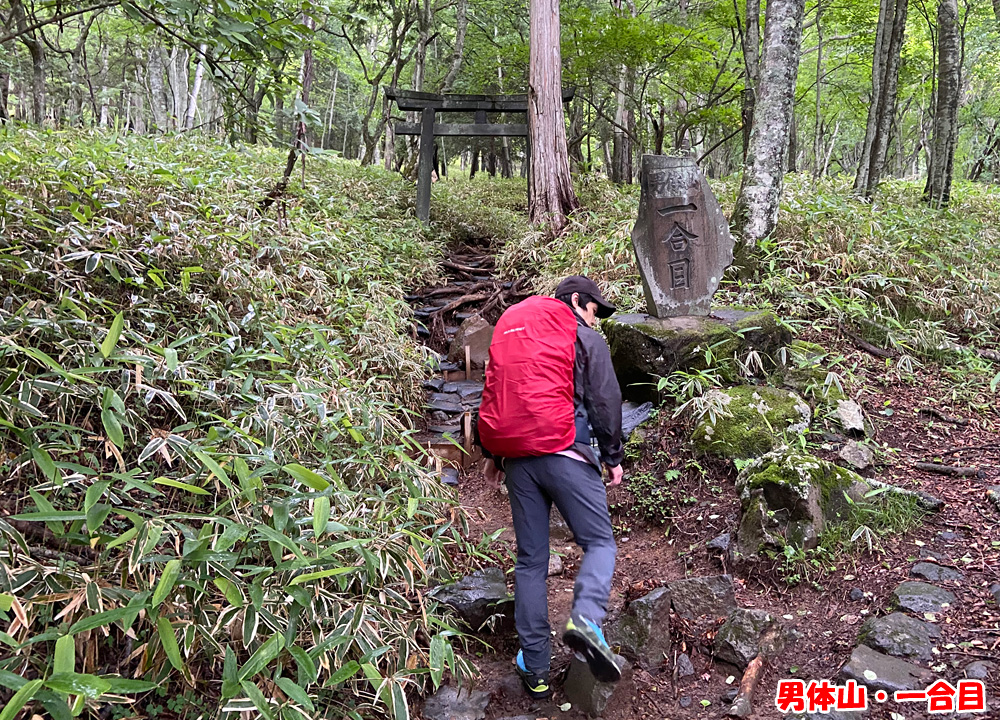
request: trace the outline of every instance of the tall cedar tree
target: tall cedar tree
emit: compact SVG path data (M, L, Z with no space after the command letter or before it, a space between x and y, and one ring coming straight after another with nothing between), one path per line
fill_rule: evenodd
M558 234L565 227L567 215L580 206L571 182L562 98L562 84L559 0L530 0L530 44L528 106L528 124L531 153L530 175L528 180L530 197L529 213L532 224L546 226L552 234Z
M754 265L757 244L774 230L777 222L785 159L791 131L794 95L800 56L805 0L771 0L766 5L763 49L750 143L733 222L741 238L737 248L737 264L749 270Z

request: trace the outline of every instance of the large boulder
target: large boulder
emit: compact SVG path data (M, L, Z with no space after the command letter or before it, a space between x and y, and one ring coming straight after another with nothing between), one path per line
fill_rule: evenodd
M431 591L430 596L434 599L452 607L458 616L474 630L480 629L493 615L501 615L498 629L511 627L513 623L514 605L512 596L508 593L504 573L500 568L491 567L475 571L456 582L440 586Z
M861 643L882 653L898 657L928 660L932 658L933 638L940 635L938 628L932 624L910 617L898 611L887 616L867 619L860 629L858 638Z
M612 645L618 645L622 655L648 668L653 668L661 664L665 656L669 655L671 646L669 628L669 619L671 603L670 591L666 588L659 588L646 595L631 602L626 610L608 628L608 638Z
M791 340L791 333L771 312L725 309L716 309L708 316L690 316L658 318L643 314L626 314L613 316L601 324L607 337L616 373L626 398L640 400L657 400L656 382L658 378L665 377L678 370L706 369L709 350L715 358L745 357L751 350L756 351L766 366L776 367L778 351Z
M779 549L787 545L808 549L816 548L827 523L843 520L851 502L862 502L869 487L860 476L847 469L786 447L776 450L753 461L742 470L737 480L737 488L741 496L742 511L734 550L737 555L754 556L767 547Z
M739 386L723 390L710 390L705 397L705 402L716 406L719 412L706 413L696 425L692 437L695 447L701 452L729 459L746 459L759 457L785 444L792 438L802 434L808 429L811 418L811 408L794 392L763 386Z
M677 580L668 584L673 609L682 617L692 619L707 615L714 617L726 616L737 607L735 597L733 581L731 575L715 575Z

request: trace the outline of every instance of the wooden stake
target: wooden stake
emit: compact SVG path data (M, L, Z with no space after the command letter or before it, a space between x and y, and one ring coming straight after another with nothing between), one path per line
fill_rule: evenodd
M466 411L463 416L463 444L465 451L462 462L463 469L467 468L472 456L472 419L470 411Z
M466 380L471 380L471 349L469 345L465 345L465 370Z

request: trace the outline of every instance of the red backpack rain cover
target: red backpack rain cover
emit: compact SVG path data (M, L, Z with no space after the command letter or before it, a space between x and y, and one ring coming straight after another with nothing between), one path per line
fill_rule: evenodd
M551 454L569 448L575 439L574 406L574 375L575 345L578 324L572 310L562 302L550 297L533 296L511 307L502 315L495 329L489 352L489 361L479 415L479 435L484 448L497 457L514 458Z

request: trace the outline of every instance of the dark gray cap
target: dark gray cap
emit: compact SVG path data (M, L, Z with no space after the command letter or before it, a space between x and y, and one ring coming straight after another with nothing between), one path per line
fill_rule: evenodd
M558 286L555 292L556 298L575 293L587 294L598 304L597 316L601 318L610 317L616 310L615 306L604 298L596 282L584 276L576 275L565 278Z

